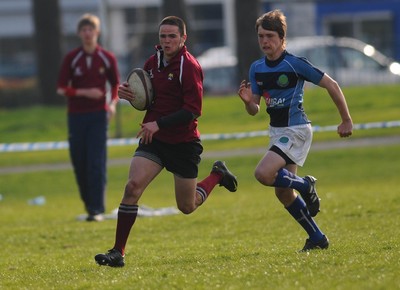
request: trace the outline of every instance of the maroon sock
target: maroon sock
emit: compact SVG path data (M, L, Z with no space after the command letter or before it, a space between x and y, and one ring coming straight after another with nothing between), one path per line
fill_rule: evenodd
M222 176L223 175L217 172L211 172L209 176L208 176L197 184L197 192L201 195L203 202L204 202L206 198L210 195L214 187L221 181Z
M118 211L118 217L116 231L115 243L114 248L120 251L122 255L124 255L125 249L126 244L129 236L130 231L136 219L138 211L138 205L130 205L120 204Z

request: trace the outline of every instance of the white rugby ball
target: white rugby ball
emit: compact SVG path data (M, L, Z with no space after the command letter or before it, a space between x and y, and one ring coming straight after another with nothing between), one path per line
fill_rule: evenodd
M141 68L135 68L128 74L127 81L130 87L133 91L135 96L134 100L130 102L133 107L140 111L147 110L153 101L154 95L153 89L150 77L146 71Z

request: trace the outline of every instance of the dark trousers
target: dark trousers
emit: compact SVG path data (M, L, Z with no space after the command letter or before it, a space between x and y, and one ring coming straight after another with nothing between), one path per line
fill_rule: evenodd
M68 114L69 152L81 198L84 203L87 213L93 215L105 212L106 167L107 151L107 132L108 128L107 113L106 111L76 114Z

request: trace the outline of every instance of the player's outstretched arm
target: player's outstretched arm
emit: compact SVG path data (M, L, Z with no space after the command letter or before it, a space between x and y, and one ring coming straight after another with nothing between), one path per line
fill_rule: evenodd
M319 85L327 90L329 94L336 106L338 110L342 120L341 124L339 124L337 131L340 137L348 137L352 135L353 125L352 119L349 111L345 97L340 87L336 81L332 79L329 75L325 74L319 84Z

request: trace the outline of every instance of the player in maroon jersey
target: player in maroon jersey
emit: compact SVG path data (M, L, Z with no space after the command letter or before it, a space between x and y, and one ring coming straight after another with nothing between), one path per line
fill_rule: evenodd
M68 134L70 155L81 198L88 214L87 221L102 221L105 210L107 139L108 122L115 112L118 94L119 77L116 58L113 54L101 47L98 43L98 39L100 32L100 20L96 15L84 14L77 24L77 32L82 44L81 46L70 51L64 58L59 75L57 93L66 97L68 105ZM109 82L111 89L111 100L107 102L106 87Z
M224 162L218 160L214 163L209 176L198 183L197 179L200 156L203 150L197 125L202 108L203 82L203 72L198 62L187 50L185 43L187 37L185 24L183 20L174 16L170 16L163 19L159 26L159 38L160 44L156 48L156 53L145 62L144 69L150 74L155 94L155 100L146 113L137 137L142 138L131 162L129 177L121 203L119 207L115 243L113 247L108 253L95 255L95 259L98 264L114 267L123 267L124 263L125 246L131 229L136 219L138 210L138 202L143 192L153 179L165 168L174 175L175 189L175 195L178 208L185 214L190 214L204 202L217 184L233 192L237 190L237 181L235 176L229 171ZM119 87L118 93L120 98L128 100L133 100L135 96L126 82Z

